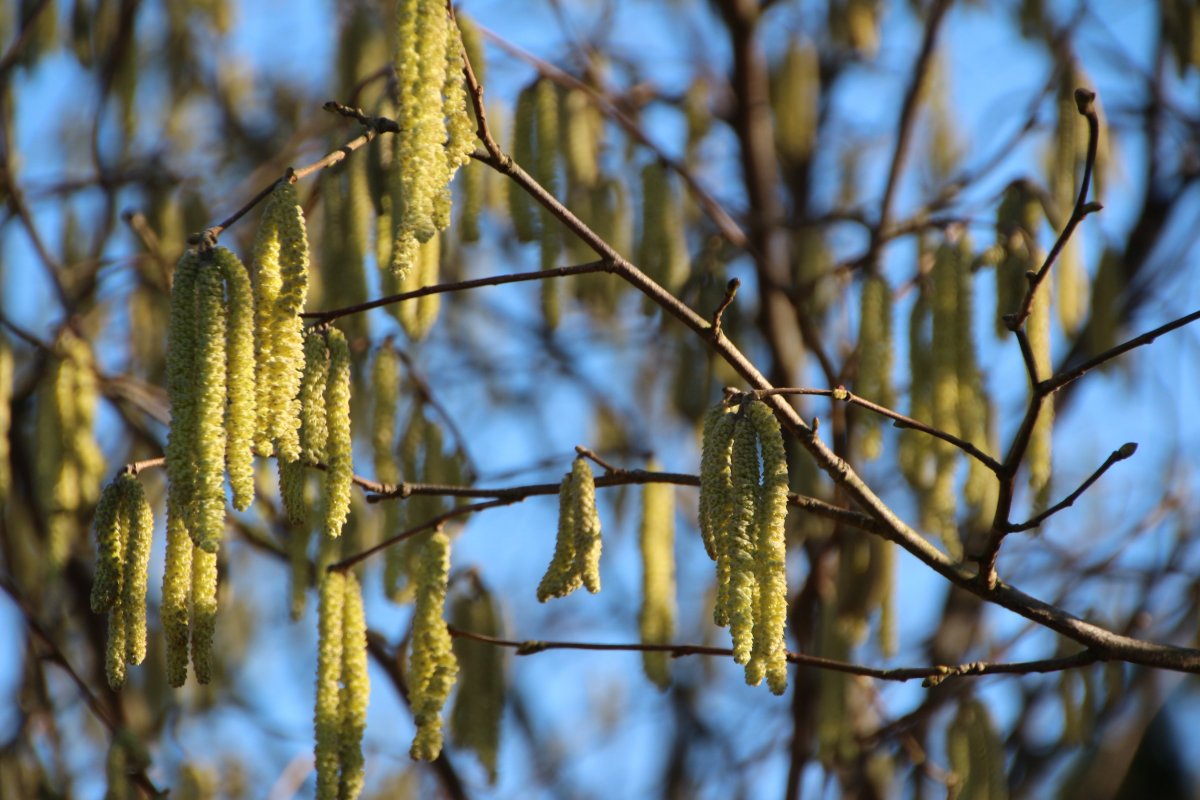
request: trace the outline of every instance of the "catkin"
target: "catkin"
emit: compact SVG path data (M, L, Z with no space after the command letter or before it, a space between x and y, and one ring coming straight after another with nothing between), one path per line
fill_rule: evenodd
M105 669L107 681L111 689L116 691L122 688L126 678L126 638L125 615L119 602L108 611L108 617L105 659Z
M819 59L817 49L812 43L795 39L790 43L771 88L771 106L775 121L775 130L777 147L781 155L793 164L801 163L810 156L816 139L820 88Z
M537 589L537 599L541 602L545 602L552 597L563 597L571 593L581 585L582 581L575 569L576 561L576 523L573 474L569 474L561 481L559 493L559 513L555 549L550 563Z
M1030 436L1026 456L1028 467L1028 483L1033 494L1035 506L1044 507L1048 503L1052 471L1052 434L1054 422L1054 397L1042 397L1037 420ZM1039 378L1043 380L1050 376L1052 368L1049 309L1051 297L1045 286L1035 300L1026 324L1027 333Z
M496 781L500 731L505 702L506 682L506 662L504 648L458 636L452 643L461 671L459 686L450 715L450 730L453 741L459 746L474 751L488 774L489 784ZM458 597L452 607L451 617L456 627L486 636L504 638L502 618L491 594L481 585L471 594Z
M668 644L675 633L676 597L674 542L675 534L674 505L674 489L669 483L647 483L643 489L642 517L639 533L643 572L642 583L642 603L639 615L640 641L645 644ZM643 652L643 668L648 678L660 688L666 688L670 682L669 654L665 652ZM652 459L647 465L647 470L656 471L662 467Z
M730 453L733 441L734 424L736 419L722 403L707 411L703 424L700 475L699 526L705 548L710 559L718 560L716 545L719 528L732 512L732 487L730 469Z
M226 286L228 313L226 324L226 343L228 402L226 413L226 458L235 509L246 510L253 500L254 482L252 442L256 423L256 369L254 351L254 304L252 288L245 267L233 252L224 247L215 249L213 257L222 272Z
M746 420L754 429L762 456L762 484L759 490L756 518L755 562L760 610L756 620L752 658L759 663L754 669L764 669L770 690L778 696L786 690L787 672L785 637L786 633L787 592L785 524L789 483L786 454L779 424L770 408L761 402L754 402L746 410ZM751 675L751 667L747 664L747 676Z
M336 800L338 793L340 758L341 716L339 683L342 669L343 630L346 574L339 572L324 572L319 589L317 678L314 720L315 744L316 800Z
M353 573L347 572L344 579L344 589L341 658L341 677L342 687L339 700L340 722L339 739L340 765L339 800L355 800L363 789L364 761L362 746L370 690L368 673L366 627L361 587Z
M526 170L532 170L535 164L537 149L536 138L536 83L526 87L518 94L513 127L512 152L514 160ZM534 201L525 191L509 190L507 194L509 214L512 220L515 234L519 242L533 242L538 236Z
M122 509L120 477L106 486L102 493L95 513L94 524L97 547L97 564L90 597L90 605L93 613L102 613L112 608L121 595L124 576L126 531L121 527L124 520L120 513Z
M575 506L575 571L580 576L583 586L592 594L598 593L601 588L599 565L602 547L601 526L595 503L595 489L594 476L588 462L582 458L575 458L572 469L572 482L576 485Z
M186 682L190 628L191 575L192 571L193 545L182 518L168 512L166 539L167 539L160 614L166 647L166 669L169 686L179 688Z
M409 683L412 712L417 729L410 751L411 758L430 762L440 754L443 740L441 710L457 677L458 665L443 614L450 561L450 543L445 533L439 529L434 532L422 547L416 577L417 585L409 664Z
M535 118L537 147L534 164L534 177L550 195L558 195L557 160L559 136L559 106L556 86L548 80L540 80L535 86ZM539 211L540 225L540 263L543 270L552 269L557 266L562 247L562 230L557 221L546 207L541 207ZM560 315L561 291L559 279L541 280L543 315L549 328L556 328Z
M197 478L194 459L197 449L196 418L199 387L196 376L198 345L198 327L196 293L200 264L195 251L187 250L176 264L172 283L167 344L166 380L171 419L165 452L168 483L167 509L169 529L191 535L188 528L193 518L192 504Z
M870 274L862 281L858 351L858 372L856 387L858 394L888 408L893 407L895 401L891 378L893 353L892 334L892 296L887 280L880 274ZM878 458L882 449L882 427L879 415L869 414L860 416L862 436L861 445L864 457L871 460Z
M225 507L224 472L225 462L226 432L225 425L226 379L224 293L221 278L216 269L202 265L197 278L196 373L193 378L198 385L195 412L195 479L192 514L193 524L188 527L197 546L210 553L216 552L223 534Z
M125 619L125 656L127 663L136 665L142 663L146 655L147 641L146 597L153 522L152 512L141 483L132 474L124 473L118 478L121 494L119 499L129 522L125 548L121 603Z
M266 456L277 450L290 460L298 459L299 400L298 395L303 364L303 327L298 315L303 309L307 294L308 252L306 226L294 185L285 180L279 182L267 202L254 247L255 281L255 307L258 393L256 398L258 439L255 445Z
M351 489L353 479L352 446L350 418L350 354L344 335L337 328L332 328L325 334L329 352L329 376L325 395L326 418L328 426L327 455L327 468L325 472L325 535L331 539L339 536L349 514Z
M329 360L325 336L320 330L309 330L304 339L304 367L301 380L300 396L301 404L300 450L302 458L311 463L325 461L328 435L328 423L326 409L326 394L330 370Z
M758 515L759 489L759 468L755 428L740 419L736 426L731 454L731 469L733 492L733 513L721 536L723 543L718 548L724 550L729 564L729 581L727 614L733 646L734 662L745 665L749 662L753 647L755 617L759 590L755 560L755 520Z
M191 589L192 601L190 627L192 665L197 680L201 685L211 682L213 670L213 642L217 609L217 587L218 579L217 554L195 546L192 553L191 570Z

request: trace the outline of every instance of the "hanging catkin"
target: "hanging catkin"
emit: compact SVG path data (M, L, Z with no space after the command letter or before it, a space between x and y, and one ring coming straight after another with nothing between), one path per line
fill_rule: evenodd
M643 644L669 644L674 634L676 610L675 558L674 551L675 528L674 511L674 488L669 484L653 482L643 485L642 516L639 532L639 539L642 561L642 603L639 615L640 638ZM669 654L665 652L643 652L643 668L648 678L660 688L666 688L670 684ZM658 471L662 467L653 458L647 465L647 471Z
M329 351L329 374L325 397L326 419L328 427L327 454L327 468L325 472L325 535L331 539L339 536L349 514L351 489L353 479L352 446L350 415L350 355L347 342L339 329L332 328L325 334Z
M254 497L252 442L256 420L256 368L254 350L254 305L252 289L248 275L241 261L232 251L222 247L213 251L213 261L220 269L226 285L227 302L226 343L226 380L228 391L225 428L227 432L226 458L235 509L244 510L248 508Z
M855 386L859 395L888 408L893 408L895 401L891 378L893 353L892 336L892 295L887 280L881 274L873 273L864 277L861 293L858 351L858 373ZM877 459L882 449L882 429L880 417L874 414L864 414L859 417L862 437L861 446L866 459Z
M209 553L215 553L223 535L225 519L225 500L224 477L226 437L225 419L226 393L225 315L223 286L220 274L210 263L202 263L197 277L196 294L196 357L194 380L197 385L195 409L195 476L192 515L189 531L198 547Z
M362 746L370 690L368 673L366 627L361 586L352 572L346 572L344 580L344 588L341 659L341 689L339 699L340 722L338 739L340 763L339 800L355 800L363 789L364 761Z
M554 556L537 590L538 601L544 602L553 597L564 597L583 585L593 594L600 591L599 563L602 546L600 521L596 510L594 476L586 460L581 457L574 460L571 473L561 483L559 496L560 510Z
M318 649L316 695L314 719L315 737L314 753L316 776L316 800L335 800L338 796L339 770L341 761L340 744L342 716L340 706L341 695L339 685L342 670L345 587L347 577L343 572L324 572L320 580L318 622Z
M506 649L465 637L456 637L452 643L460 668L459 686L450 715L450 728L452 740L457 746L473 750L487 772L489 783L495 783L502 716L504 710L506 687ZM468 595L461 595L452 603L451 619L457 628L486 636L503 638L505 634L502 617L491 593L476 580L476 588Z
M430 536L421 549L415 580L417 585L408 675L411 707L417 730L410 749L411 758L432 762L440 753L443 741L441 710L458 676L458 665L452 647L451 638L444 619L444 609L450 561L450 545L448 537L439 529Z

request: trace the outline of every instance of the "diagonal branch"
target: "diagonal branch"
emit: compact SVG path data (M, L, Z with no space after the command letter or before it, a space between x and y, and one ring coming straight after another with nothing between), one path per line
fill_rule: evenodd
M1028 530L1038 527L1047 519L1053 515L1069 507L1110 468L1115 464L1131 457L1137 451L1137 443L1129 442L1111 453L1102 465L1094 472L1073 492L1057 504L1047 509L1025 523L1013 524L1008 527L1009 532L1019 532Z

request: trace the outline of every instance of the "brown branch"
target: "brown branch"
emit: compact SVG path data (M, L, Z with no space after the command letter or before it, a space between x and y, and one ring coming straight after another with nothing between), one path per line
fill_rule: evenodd
M1103 208L1099 203L1086 201L1097 156L1099 129L1099 120L1094 107L1095 93L1085 88L1076 88L1074 95L1078 113L1086 118L1088 126L1088 145L1083 175L1075 205L1070 217L1039 270L1030 279L1030 285L1019 309L1013 316L1004 320L1011 331L1021 327L1029 316L1038 289L1078 225L1086 216Z
M1002 674L1025 674L1054 672L1086 666L1103 659L1088 649L1068 656L1024 662L972 662L955 665L941 665L884 669L789 651L786 656L789 663L803 666L890 681L903 682L919 679L927 686L934 686L949 678ZM447 624L451 637L462 638L516 650L517 656L527 656L550 650L572 650L606 652L666 652L677 658L696 655L730 657L733 652L731 648L686 644L603 643L574 641L510 640L469 631Z
M600 272L615 272L613 265L607 261L601 260L578 265L521 273L517 273L432 285L354 305L326 311L306 312L299 315L303 318L314 320L314 324L324 324L341 317L364 312L372 309L429 295L451 292L466 291L482 287Z
M731 305L740 286L740 279L735 277L729 280L727 284L725 293L721 302L715 311L713 315L711 326L712 331L711 335L715 337L719 336L724 314Z
M367 631L367 651L387 676L406 707L411 711L409 694L399 653L388 646L382 635L372 630ZM469 796L461 779L449 758L444 747L438 757L432 762L431 766L448 798L452 800L468 800Z
M773 395L799 395L828 397L832 399L853 404L893 420L897 428L909 428L922 432L951 444L979 461L995 473L999 473L1002 468L1000 462L971 443L958 437L863 398L840 386L836 389L786 388L775 388L768 390L753 390L746 394L751 394L761 399Z
M738 224L714 197L701 185L692 172L682 161L671 156L655 144L635 121L625 114L608 98L587 84L555 66L514 45L488 29L480 27L481 33L505 51L535 67L539 74L565 87L582 91L601 112L613 120L634 140L651 151L662 164L679 175L698 204L715 225L725 239L737 248L747 248L750 244L748 237Z
M75 685L83 699L85 704L95 717L115 736L122 727L112 711L105 706L70 662L63 650L56 643L48 630L40 623L34 610L23 597L14 583L6 575L0 575L0 588L8 594L23 616L27 628L41 642L48 652L43 658L63 670ZM149 797L162 797L166 794L155 786L146 775L143 769L129 775Z
M1119 345L1113 347L1073 368L1063 371L1041 384L1039 388L1045 393L1053 393L1081 377L1091 370L1131 350L1151 343L1160 336L1192 323L1200 318L1200 309L1133 338Z
M912 528L872 491L847 463L830 450L792 406L780 398L766 398L783 425L813 457L816 462L870 517L870 525L864 529L894 542L950 582L996 604L1098 652L1102 658L1186 672L1200 672L1200 650L1153 643L1115 633L995 580L980 581L977 572L953 561ZM470 93L479 119L480 137L488 148L488 154L475 157L512 180L613 266L613 271L698 335L754 389L774 389L750 360L722 333L712 336L709 322L630 263L558 201L500 149L488 131L482 109L482 90L469 74Z
M1137 451L1137 443L1129 442L1111 453L1102 465L1095 471L1073 492L1057 504L1047 509L1025 523L1011 524L1008 528L1008 532L1019 532L1036 528L1051 516L1069 507L1109 469L1115 464L1131 457Z

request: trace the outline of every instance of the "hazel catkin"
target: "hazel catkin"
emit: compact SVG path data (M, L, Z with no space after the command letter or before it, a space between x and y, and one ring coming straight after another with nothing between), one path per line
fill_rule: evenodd
M353 479L352 446L350 418L350 355L348 345L340 330L332 328L325 334L329 352L329 374L325 397L326 421L328 426L327 453L327 468L325 472L325 535L331 539L339 536L349 514L351 489Z
M450 543L445 533L438 528L421 547L415 580L417 585L409 665L409 683L412 712L417 729L410 751L411 758L430 762L440 754L443 742L441 710L458 675L458 665L444 618L445 600L450 561Z

